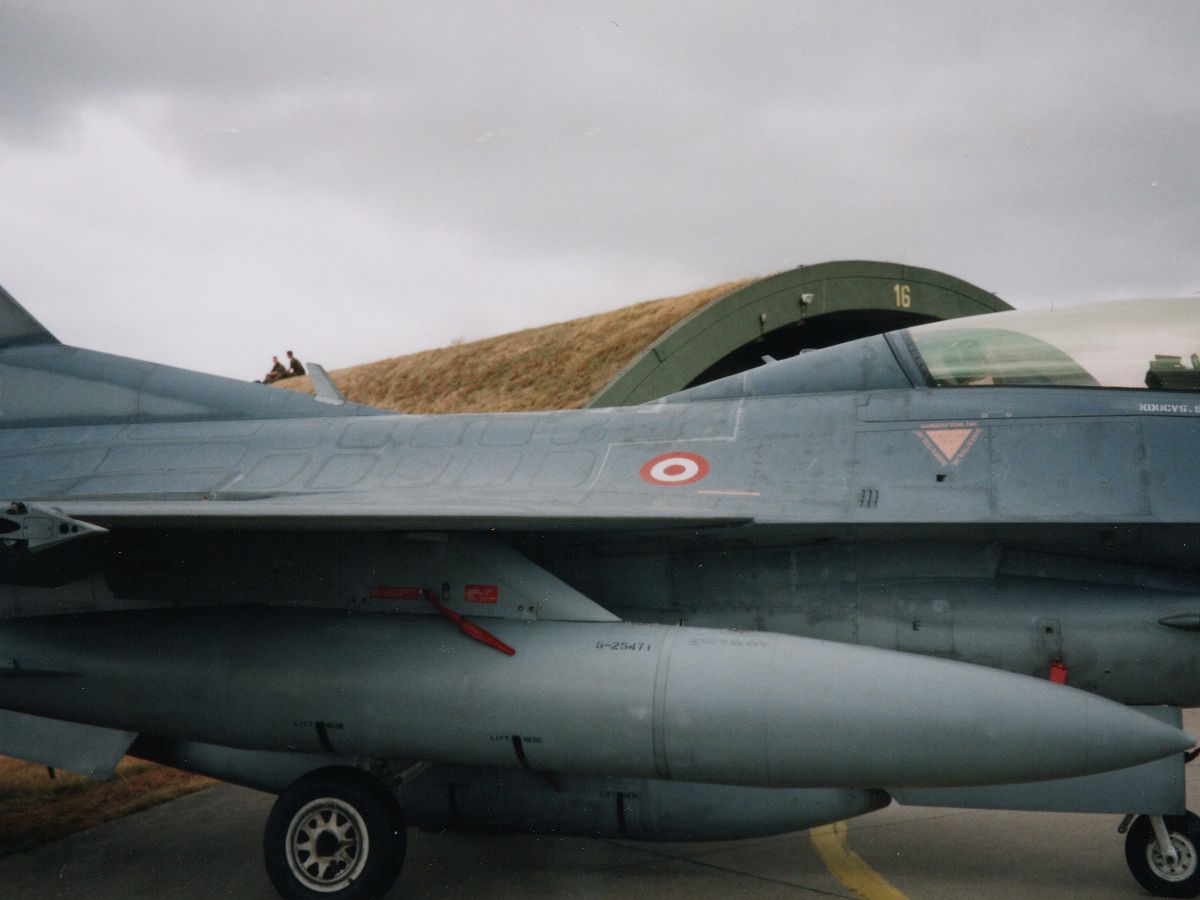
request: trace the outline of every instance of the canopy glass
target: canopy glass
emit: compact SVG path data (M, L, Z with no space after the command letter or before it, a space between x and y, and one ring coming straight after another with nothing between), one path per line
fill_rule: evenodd
M1088 386L1200 391L1200 300L1168 299L1125 304L1120 302L1066 307L1044 311L1012 311L981 317L953 319L916 327L904 332L905 341L930 384L940 386L1029 385Z

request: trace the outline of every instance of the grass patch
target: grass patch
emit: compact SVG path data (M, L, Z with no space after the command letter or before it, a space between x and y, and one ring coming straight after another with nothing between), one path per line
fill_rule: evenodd
M108 780L99 781L59 770L52 779L46 767L0 756L0 855L10 855L207 787L217 783L211 779L125 756Z
M679 296L644 302L610 312L467 343L412 354L330 372L331 378L349 401L404 413L432 413L529 411L580 408L650 344L691 313L750 282L742 280ZM313 391L308 376L276 382L279 387L307 392Z

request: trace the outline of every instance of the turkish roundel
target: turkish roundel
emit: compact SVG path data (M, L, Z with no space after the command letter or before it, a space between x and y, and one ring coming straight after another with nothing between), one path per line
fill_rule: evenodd
M697 481L705 477L709 471L709 462L700 455L688 452L677 451L657 456L649 460L641 467L640 476L647 483L665 485L682 485Z

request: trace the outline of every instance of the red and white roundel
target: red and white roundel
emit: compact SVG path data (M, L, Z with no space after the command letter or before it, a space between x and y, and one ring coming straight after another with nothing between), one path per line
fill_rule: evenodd
M709 473L709 463L703 456L689 452L672 452L653 457L640 468L640 476L644 481L655 484L672 485L688 484L704 478Z

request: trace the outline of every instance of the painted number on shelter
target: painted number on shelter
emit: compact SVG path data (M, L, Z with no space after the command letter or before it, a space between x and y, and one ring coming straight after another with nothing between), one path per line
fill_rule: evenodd
M893 287L896 307L907 309L911 307L911 286L906 284L895 284Z

